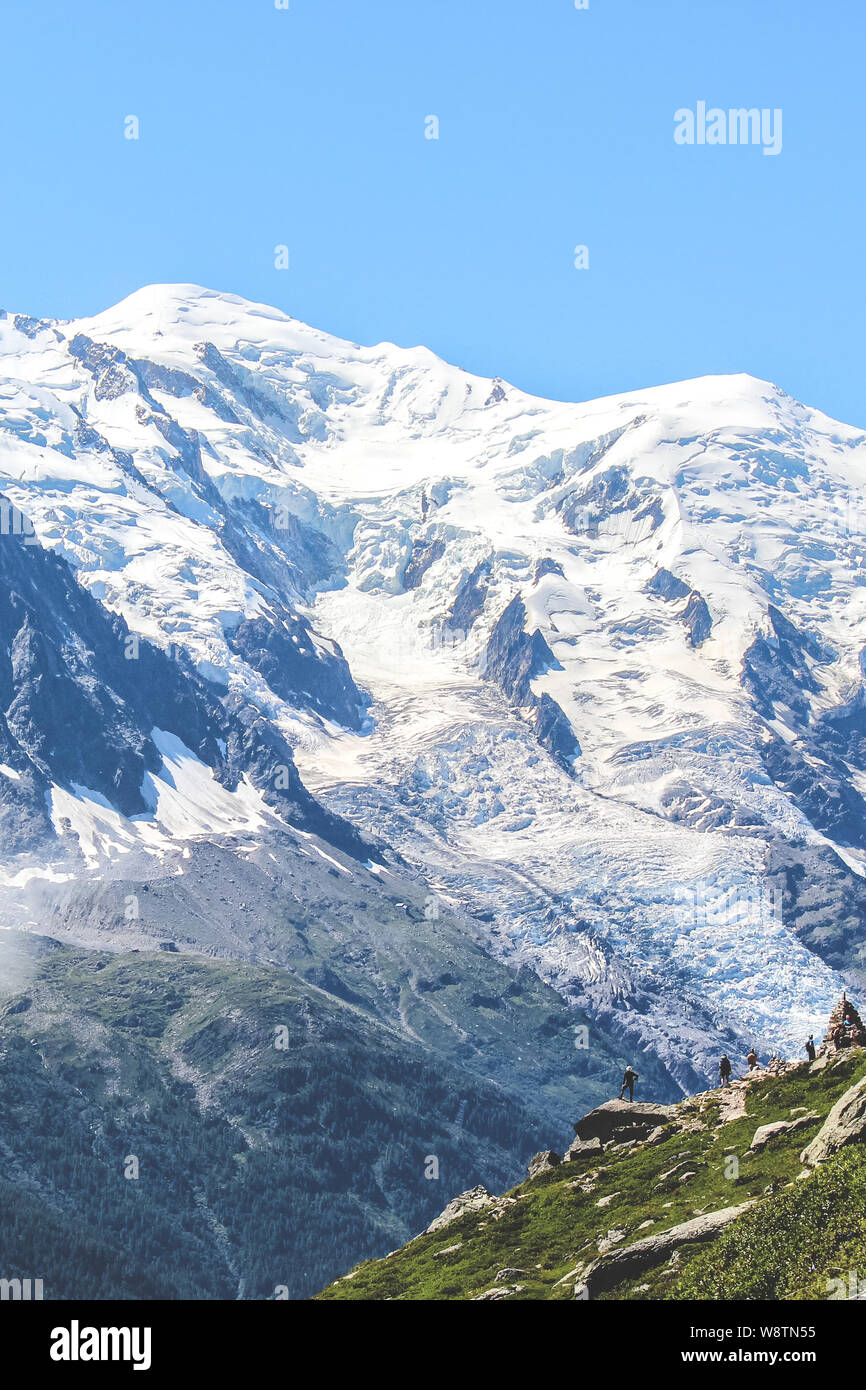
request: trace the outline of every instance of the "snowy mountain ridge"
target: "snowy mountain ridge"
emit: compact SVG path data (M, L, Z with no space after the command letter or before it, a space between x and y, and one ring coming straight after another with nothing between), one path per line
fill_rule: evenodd
M135 714L137 752L119 785L108 767L98 788L38 746L39 702L15 711L15 669L45 674L46 662L14 658L37 639L9 615L10 680L0 679L0 806L18 836L5 876L66 874L73 849L96 872L130 847L158 858L172 844L239 830L255 840L284 815L275 784L290 782L294 823L365 859L351 826L398 852L446 905L475 914L495 955L529 965L634 1048L653 1049L673 1067L685 1054L705 1071L718 1040L733 1036L791 1048L863 966L866 918L866 722L864 718L866 437L748 376L707 378L581 404L550 403L446 365L425 349L360 348L303 326L279 311L193 286L148 286L101 315L69 323L8 315L0 321L0 492L8 505L0 550L65 565L116 629L128 669L152 646L166 693ZM116 701L137 703L103 637L85 640L88 690L110 664ZM62 848L36 835L45 795ZM173 730L155 721L187 700L191 711ZM37 779L28 802L20 779Z

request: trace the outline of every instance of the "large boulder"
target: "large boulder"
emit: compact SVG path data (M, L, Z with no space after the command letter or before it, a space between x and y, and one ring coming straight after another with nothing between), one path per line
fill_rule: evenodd
M755 1132L750 1145L750 1151L759 1151L779 1135L790 1133L809 1126L820 1118L814 1111L790 1121L780 1121L768 1123L759 1127Z
M496 1204L497 1199L490 1194L483 1186L479 1185L472 1189L460 1194L451 1201L440 1215L431 1222L427 1229L427 1233L434 1233L444 1228L460 1217L471 1212L478 1212Z
M541 1151L531 1158L528 1167L528 1175L530 1179L535 1178L545 1173L552 1171L562 1163L562 1157L554 1151Z
M611 1100L591 1111L574 1125L574 1130L579 1140L599 1139L602 1143L613 1142L622 1142L632 1139L642 1140L649 1137L657 1127L676 1117L677 1107L646 1103Z
M653 1267L682 1247L712 1240L728 1225L748 1210L752 1204L748 1202L741 1205L727 1208L703 1215L656 1235L648 1237L624 1248L611 1250L592 1263L584 1276L583 1284L575 1289L575 1297L583 1299L594 1297L605 1292Z
M596 1138L585 1140L576 1138L566 1152L565 1157L566 1161L599 1156L603 1153L604 1147L601 1140Z
M808 1166L813 1167L829 1158L849 1144L866 1142L866 1076L847 1091L833 1107L820 1131L801 1155L801 1161Z

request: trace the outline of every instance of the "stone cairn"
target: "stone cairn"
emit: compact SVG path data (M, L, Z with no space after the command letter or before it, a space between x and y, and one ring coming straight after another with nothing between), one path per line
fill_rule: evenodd
M866 1046L866 1029L857 1010L844 993L831 1014L827 1032L824 1038L826 1044L833 1044L838 1048L848 1046Z

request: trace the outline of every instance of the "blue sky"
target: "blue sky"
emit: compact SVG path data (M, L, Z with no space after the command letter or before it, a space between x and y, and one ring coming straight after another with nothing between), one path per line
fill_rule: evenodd
M712 372L748 371L839 417L864 426L864 167L866 6L859 0L595 0L579 11L571 0L298 0L279 11L272 0L10 1L0 10L0 160L5 198L0 227L0 305L21 312L62 317L93 313L150 281L191 281L271 303L325 330L362 342L424 343L449 360L543 395L576 400ZM783 110L783 148L776 157L755 146L677 146L673 113L698 104ZM289 246L289 270L274 268L276 245ZM589 248L589 269L574 269L575 246ZM123 137L128 115L139 117L139 140ZM439 119L439 139L425 139L425 118Z

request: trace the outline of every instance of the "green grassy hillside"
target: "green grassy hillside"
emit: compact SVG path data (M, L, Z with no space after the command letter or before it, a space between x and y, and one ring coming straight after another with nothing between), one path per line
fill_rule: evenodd
M442 1208L444 1193L478 1180L502 1187L513 1182L548 1128L543 1105L536 1109L502 1085L467 1071L369 1012L284 969L166 952L105 953L68 948L49 939L3 936L4 971L16 986L0 1003L0 1276L45 1279L45 1298L270 1298L279 1287L297 1299L313 1293L359 1255L387 1251L409 1238ZM438 1162L438 1178L428 1177L430 1155ZM134 1155L139 1176L125 1176Z
M807 1062L778 1076L763 1074L745 1090L745 1114L723 1122L723 1098L717 1090L690 1099L678 1106L661 1142L608 1149L599 1157L581 1157L514 1188L483 1212L464 1215L436 1233L422 1235L388 1258L366 1262L323 1291L321 1299L423 1299L470 1300L492 1292L519 1300L572 1299L586 1270L599 1254L663 1232L700 1215L752 1202L752 1206L710 1244L685 1248L599 1295L604 1299L827 1299L828 1281L856 1270L866 1279L866 1145L852 1145L805 1176L799 1156L840 1096L866 1074L866 1050L854 1049L832 1058L824 1070L812 1070ZM813 1110L819 1118L773 1139L755 1153L749 1147L759 1125L805 1117Z

